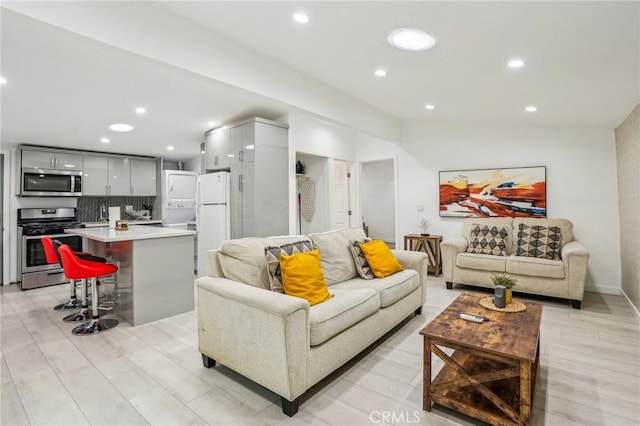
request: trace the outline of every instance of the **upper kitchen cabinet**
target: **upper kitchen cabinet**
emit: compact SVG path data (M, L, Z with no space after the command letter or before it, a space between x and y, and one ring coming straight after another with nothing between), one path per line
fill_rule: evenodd
M205 155L204 166L205 170L210 171L230 170L231 163L234 155L231 151L231 129L227 127L216 129L210 131L205 134Z
M84 156L83 195L97 195L104 196L109 195L113 196L120 195L130 195L131 191L131 179L130 160L126 158L99 156Z
M83 195L116 196L156 196L156 162L152 159L132 159L125 157L112 157L91 155L92 156L84 156Z
M156 164L155 160L145 160L133 159L130 160L131 174L131 195L138 196L156 196Z
M40 150L22 149L21 154L22 168L37 168L41 169L79 171L83 171L83 159L82 155L65 153L53 151Z

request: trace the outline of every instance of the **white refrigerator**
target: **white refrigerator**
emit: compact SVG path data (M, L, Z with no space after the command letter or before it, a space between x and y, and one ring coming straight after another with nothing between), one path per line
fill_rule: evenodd
M230 234L229 189L229 172L217 172L209 174L203 174L198 177L196 202L197 242L197 276L206 275L207 250L219 248L223 241L229 239Z

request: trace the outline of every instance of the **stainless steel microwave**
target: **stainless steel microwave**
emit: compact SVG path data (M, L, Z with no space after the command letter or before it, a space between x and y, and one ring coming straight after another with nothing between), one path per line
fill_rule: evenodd
M82 196L82 171L53 170L34 168L23 168L21 171L20 196Z

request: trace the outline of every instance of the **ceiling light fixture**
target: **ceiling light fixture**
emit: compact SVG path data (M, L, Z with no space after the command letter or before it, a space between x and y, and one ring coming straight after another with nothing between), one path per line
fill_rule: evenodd
M307 23L309 22L309 18L306 14L302 13L297 13L293 15L293 18L296 22L301 23Z
M116 132L128 132L133 130L135 128L131 125L122 123L117 123L109 126L109 129Z
M7 80L3 77L0 76L0 84L4 85L5 84L7 83Z
M146 109L143 107L137 107L135 110L135 112L139 114L143 114L146 113Z
M426 104L425 107L427 110L434 110L435 108L436 107L432 104Z
M167 149L168 151L172 151L176 148L173 146L167 146L166 150Z
M532 105L525 107L525 111L530 112L535 112L537 111L537 107L536 107Z
M387 74L385 70L381 69L377 69L375 72L375 75L379 77L383 77Z
M106 138L101 138L100 142L103 143L109 143L110 141L110 139Z
M436 39L431 35L421 30L406 28L400 28L392 31L388 35L387 40L391 45L401 50L414 51L421 51L431 49L436 43Z
M525 65L525 61L516 58L510 60L507 65L511 68L520 68L524 66Z

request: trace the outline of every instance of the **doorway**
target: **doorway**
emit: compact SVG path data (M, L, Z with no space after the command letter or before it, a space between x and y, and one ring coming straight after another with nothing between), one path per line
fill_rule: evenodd
M334 195L333 223L332 229L347 228L354 226L351 222L352 211L351 204L351 187L352 175L351 170L352 164L344 161L334 160L334 181L333 179Z
M396 208L395 167L393 159L361 163L361 169L360 188L361 212L363 224L368 228L369 238L384 240L391 248L395 248L396 236Z

